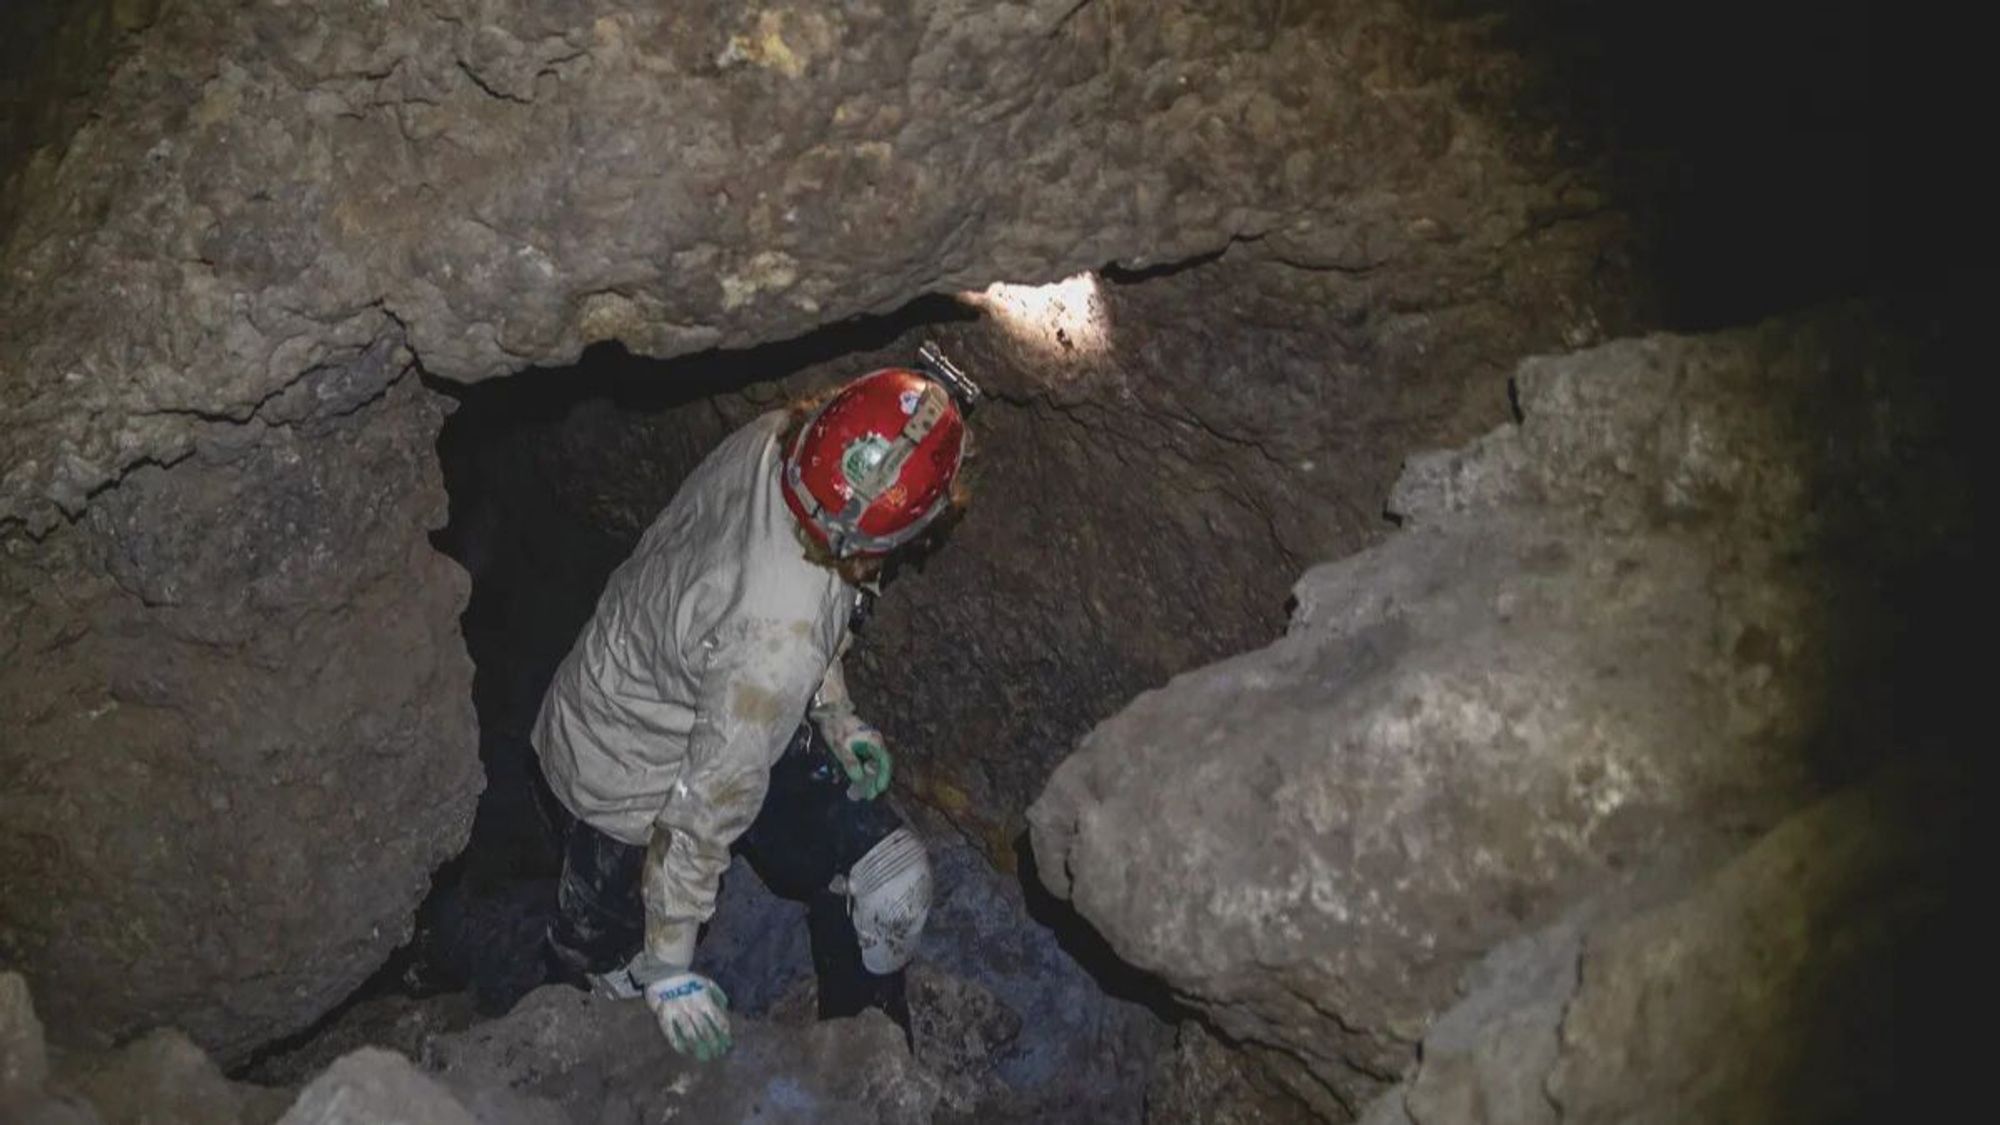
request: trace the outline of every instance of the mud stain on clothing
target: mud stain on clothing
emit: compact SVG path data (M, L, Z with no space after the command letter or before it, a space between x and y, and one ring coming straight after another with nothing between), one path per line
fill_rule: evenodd
M733 688L731 708L733 716L744 723L768 727L790 719L789 711L779 694L755 684L740 683Z

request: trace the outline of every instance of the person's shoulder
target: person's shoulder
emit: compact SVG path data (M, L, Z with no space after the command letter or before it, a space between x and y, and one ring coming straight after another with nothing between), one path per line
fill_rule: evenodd
M690 478L724 472L740 475L745 468L774 464L777 457L777 446L786 418L785 411L779 410L761 415L727 435L705 458Z
M676 495L676 501L691 494L732 492L754 485L766 466L775 463L777 438L783 425L784 411L776 411L762 415L731 433L705 455L699 464L686 477Z
M728 440L768 441L777 437L784 429L790 416L786 409L780 408L760 414L734 432Z

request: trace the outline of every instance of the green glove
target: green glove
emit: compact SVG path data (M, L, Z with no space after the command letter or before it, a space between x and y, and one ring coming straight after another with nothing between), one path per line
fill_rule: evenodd
M864 724L855 724L841 740L834 743L833 752L852 784L847 792L851 799L871 800L886 792L890 785L892 770L890 755L880 732Z

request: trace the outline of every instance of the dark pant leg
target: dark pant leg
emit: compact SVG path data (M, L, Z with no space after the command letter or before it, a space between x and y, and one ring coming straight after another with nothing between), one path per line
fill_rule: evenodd
M603 974L624 966L643 947L645 922L641 882L646 848L620 842L578 819L570 827L558 891L558 915L550 933L550 943L561 973L577 985L584 974Z
M908 1014L903 971L878 976L863 967L845 896L829 890L831 883L903 824L901 818L883 802L850 800L845 794L849 781L809 721L801 726L773 771L763 808L738 845L766 884L782 897L806 902L821 1018L847 1017L874 1005L908 1029Z

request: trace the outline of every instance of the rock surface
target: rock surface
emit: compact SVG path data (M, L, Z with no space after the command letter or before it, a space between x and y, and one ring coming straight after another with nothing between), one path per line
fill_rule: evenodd
M404 1056L377 1048L361 1048L339 1059L323 1074L310 1083L280 1121L280 1125L466 1125L477 1125L478 1120L435 1080L416 1069Z
M106 1125L260 1125L276 1119L291 1100L291 1092L230 1081L201 1049L179 1030L155 1030L111 1052L67 1052L61 1057L50 1086L64 1098L88 1103Z
M921 964L910 973L912 1028L915 1056L941 1080L939 1119L974 1121L994 1119L987 1107L1007 1096L1003 1085L994 1073L1003 1058L1015 1046L1023 1029L1023 1017L986 989Z
M0 973L0 1106L39 1090L48 1075L48 1061L44 1034L25 980L15 972Z
M409 1055L368 1045L341 1056L297 1092L229 1082L199 1049L177 1032L156 1032L114 1052L61 1052L52 1071L22 978L0 973L0 1120L35 1125L387 1125L592 1125L670 1120L882 1123L920 1125L937 1119L941 1082L913 1059L900 1030L879 1012L827 1023L775 1023L738 1015L733 1022L736 1046L722 1061L705 1065L672 1053L643 1003L601 1001L563 986L538 989L506 1017L458 1030L441 1030L442 1020L407 1043Z
M1519 137L1467 107L1519 80L1479 23L1423 19L1392 2L1357 0L1289 14L1183 2L1138 13L1062 0L990 6L955 0L839 8L721 4L671 12L613 1L442 0L390 6L166 5L115 65L88 121L39 150L10 188L22 204L0 260L0 291L14 324L0 346L9 392L0 407L0 516L44 529L137 463L177 461L214 419L242 418L316 368L340 364L345 341L394 332L436 373L471 380L574 357L586 342L614 338L658 356L779 338L932 291L1049 278L1116 260L1138 267L1193 258L1242 239L1303 268L1407 275L1433 297L1446 282L1476 280L1509 243L1603 206L1587 187L1557 175L1549 137Z
M1842 794L1786 822L1684 899L1602 928L1585 945L1578 984L1560 1025L1562 1056L1548 1076L1548 1093L1566 1120L1656 1122L1681 1120L1828 1121L1962 1113L1968 1075L1952 1072L1965 1054L1950 1014L1964 1010L1952 973L1973 948L1964 898L1972 884L1958 867L1970 810L1963 798L1964 777L1900 780Z
M1425 1035L1421 1066L1363 1116L1368 1125L1520 1122L1821 1121L1948 1117L1961 1110L1957 1036L1949 1020L1932 1022L1956 1006L1949 977L1970 949L1965 906L1952 900L1970 887L1954 853L1964 844L1966 805L1945 788L1965 782L1948 774L1889 774L1833 795L1794 815L1718 870L1615 911L1593 902L1550 929L1510 943L1472 973L1466 995Z
M290 1092L229 1081L203 1051L182 1033L169 1029L154 1031L112 1051L49 1051L24 980L17 973L0 973L0 1121L22 1125L265 1125L278 1119L292 1099Z
M1356 298L1345 286L1230 253L1221 260L1168 277L1098 285L1103 347L1047 348L1001 312L927 328L988 382L996 399L973 422L983 453L973 468L973 509L942 551L889 586L851 662L857 700L909 758L911 790L982 841L998 863L1011 864L1028 804L1081 736L1141 692L1195 666L1266 643L1282 629L1289 581L1310 560L1343 556L1374 542L1386 528L1380 509L1405 451L1467 438L1505 418L1504 357L1557 343L1490 307L1376 317L1343 327L1336 311Z
M405 937L432 870L462 845L480 782L472 750L469 669L456 626L464 576L426 543L425 528L442 523L444 495L431 480L438 413L427 393L383 356L375 390L343 414L247 425L171 469L142 468L93 506L82 525L36 549L13 539L0 552L6 671L0 678L0 778L0 960L32 978L56 1041L104 1045L170 1023L231 1064L260 1042L298 1029L356 987Z
M428 872L464 838L477 782L453 617L464 586L422 541L438 515L434 401L415 375L471 380L573 359L588 342L615 339L657 356L775 339L932 292L1051 277L1113 261L1146 268L1224 250L1282 275L1264 318L1347 340L1355 379L1380 356L1473 355L1480 370L1622 315L1624 267L1602 253L1620 224L1545 135L1497 109L1523 75L1489 27L1373 0L1264 12L1233 5L969 4L659 8L607 1L443 0L379 6L140 4L79 7L76 57L101 84L18 87L62 102L5 142L31 152L5 179L0 259L0 646L1 956L34 979L57 1040L102 1043L171 1021L228 1062L324 1013L399 943ZM1061 747L1131 684L1106 678L1045 731L980 721L983 760L939 777L938 800L986 810L990 851L1004 855L1024 800ZM943 760L951 745L893 714L904 739ZM1321 370L1300 338L1286 380ZM1076 416L1060 398L1037 408L1037 426ZM1006 659L1030 667L1025 634Z
M236 1075L243 1080L268 1087L299 1088L327 1070L335 1061L364 1047L375 1047L410 1057L420 1056L426 1043L439 1035L466 1029L479 1019L470 992L448 992L421 998L395 993L366 998L345 1006L314 1027L302 1042L262 1052Z
M1523 365L1515 381L1523 419L1458 452L1413 459L1391 501L1407 526L1379 547L1305 575L1289 634L1274 646L1178 678L1095 729L1030 811L1039 870L1133 963L1157 974L1230 1036L1293 1060L1278 1070L1329 1117L1355 1113L1404 1070L1468 967L1501 942L1550 924L1579 901L1635 875L1707 864L1894 746L1931 742L1951 727L1909 705L1928 677L1920 633L1939 624L1927 600L1891 609L1874 600L1878 589L1924 590L1939 546L1963 525L1962 485L1948 477L1912 341L1886 333L1870 309L1845 309L1710 337L1651 337Z
M1198 1020L1191 1019L1181 1022L1172 1052L1157 1061L1146 1098L1143 1121L1150 1125L1288 1125L1319 1120L1306 1103L1273 1082L1251 1058L1216 1039Z
M898 1028L872 1010L855 1019L796 1026L735 1020L735 1047L717 1064L700 1064L672 1052L642 1004L600 1001L570 989L553 987L534 992L506 1017L432 1041L421 1061L481 1120L510 1124L529 1121L636 1122L661 1120L920 1123L929 1121L939 1095L937 1081L913 1061Z

